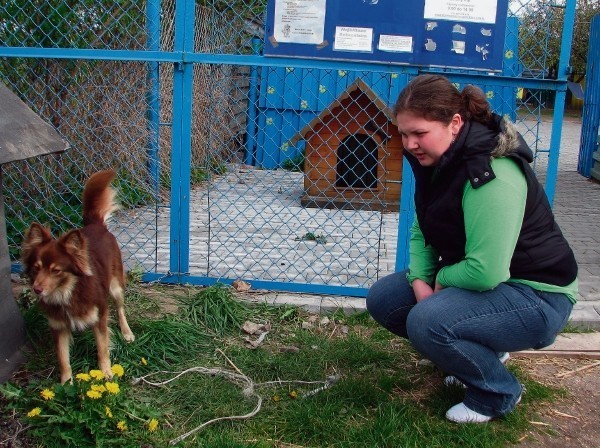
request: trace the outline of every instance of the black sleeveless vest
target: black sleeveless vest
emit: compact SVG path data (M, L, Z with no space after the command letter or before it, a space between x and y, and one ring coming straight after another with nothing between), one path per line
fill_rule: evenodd
M566 286L577 278L577 264L573 253L555 220L549 203L542 187L529 164L533 160L531 151L522 137L510 123L506 124L501 117L495 116L495 122L488 127L477 122L466 122L456 141L444 155L437 167L422 167L416 159L405 151L405 156L412 167L415 178L415 207L420 228L425 238L425 243L432 246L440 256L439 268L464 260L466 239L462 202L464 185L468 180L475 189L496 179L491 166L492 153L497 157L509 157L516 162L523 172L527 182L527 193L524 219L510 266L510 277L516 279L528 280L561 286Z

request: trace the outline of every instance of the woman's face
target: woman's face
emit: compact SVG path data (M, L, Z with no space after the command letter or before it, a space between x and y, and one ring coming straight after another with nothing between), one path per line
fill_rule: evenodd
M402 138L404 149L416 158L422 166L436 166L439 162L441 157L449 148L454 138L458 133L463 124L462 117L458 114L454 115L451 122L447 125L438 121L431 121L410 112L400 112L396 117L399 132Z

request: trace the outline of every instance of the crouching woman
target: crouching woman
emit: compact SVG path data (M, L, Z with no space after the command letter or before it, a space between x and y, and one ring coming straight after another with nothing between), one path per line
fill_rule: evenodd
M466 86L461 92L442 75L419 75L400 94L393 109L403 142L405 155L412 168L415 179L415 220L411 229L409 269L380 279L370 289L367 296L367 308L372 317L391 332L408 339L417 351L449 375L447 379L465 385L465 400L447 410L446 418L457 423L484 422L511 412L522 398L522 385L504 364L508 352L549 346L567 322L577 295L577 265L573 253L556 222L542 187L531 168L532 152L512 123L492 113L483 91L473 86Z

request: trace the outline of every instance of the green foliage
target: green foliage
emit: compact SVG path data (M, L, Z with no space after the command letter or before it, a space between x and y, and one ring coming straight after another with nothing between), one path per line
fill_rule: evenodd
M593 333L594 331L593 329L589 328L584 328L577 326L570 324L572 323L567 323L567 324L561 331L561 333Z
M265 12L267 3L266 0L251 1L245 0L236 0L232 1L220 0L196 0L196 4L209 8L213 8L221 12L235 13L239 11L247 11L247 15L246 18L250 19L257 15L260 16Z
M306 234L301 237L296 237L295 240L298 241L314 241L318 244L327 244L327 240L325 236L321 234L315 234L312 232L307 232Z
M192 184L196 184L207 181L210 177L209 173L203 168L192 168L191 171L191 182Z
M227 171L227 165L221 160L217 158L213 157L214 158L210 158L206 165L206 170L217 175L222 175L226 173Z
M162 315L143 301L144 288L131 288L126 299L129 320L137 339L132 344L126 344L114 329L110 357L124 367L125 376L114 380L119 386L119 394L103 393L96 401L87 395L91 384L106 386L106 381L79 381L63 386L48 383L48 366L55 363L47 326L41 322L35 306L25 311L27 326L35 349L24 370L29 376L1 386L0 416L19 419L21 427L32 426L24 433L40 447L90 446L167 446L169 441L215 418L247 414L256 407L257 399L243 394L246 383L229 380L225 376L201 374L194 368L203 367L245 374L255 383L255 390L263 399L259 414L247 420L214 423L177 445L189 447L272 447L275 439L280 445L343 447L355 446L442 447L502 448L518 441L522 435L536 429L531 424L540 405L566 393L545 386L528 377L526 369L520 369L516 359L508 366L527 388L521 404L508 416L485 425L455 425L444 420L445 410L463 399L464 389L443 387L441 372L430 366L421 366L414 361L419 358L408 342L382 329L365 313L346 315L340 311L330 314L328 324L301 325L314 316L301 309L290 306L276 307L265 304L247 307L236 300L230 287L219 284L206 288L189 288L183 296L180 290L155 290L148 300L154 303L159 293L169 294L168 301L179 304L179 314ZM90 372L96 363L95 343L91 331L75 335L72 360L75 372ZM260 347L248 348L238 327L244 319L269 323L270 328ZM142 376L151 381L167 383L159 387L152 387L133 380ZM150 432L148 426L151 417L160 422L156 432ZM55 394L47 401L40 394L46 388ZM122 432L115 424L124 420L128 430ZM26 413L40 407L40 415L28 417ZM327 378L333 378L326 389L319 389ZM109 408L114 417L108 418L105 406Z
M524 65L525 69L542 70L551 70L555 72L558 66L563 29L565 9L560 3L550 0L530 1L522 5L516 13L520 21L519 36L519 56ZM600 2L596 0L582 0L577 2L570 62L574 74L573 81L580 82L586 71L590 24L593 17L600 12Z
M299 154L294 157L289 158L285 159L282 163L282 168L287 169L285 170L291 171L302 172L304 169L305 154Z
M231 331L240 327L249 312L247 307L239 301L235 300L231 289L223 284L219 283L202 290L190 297L179 297L181 318L195 325L200 325L204 328L218 335L222 335L227 331Z
M121 376L124 370L117 363L113 368L114 377L110 380L105 379L101 371L97 370L77 374L73 383L55 384L32 382L22 389L12 384L0 385L0 392L10 405L29 426L29 435L42 439L47 447L98 447L133 446L140 439L147 439L149 434L157 429L161 415L150 407L141 403L132 395L131 386Z
M118 192L120 203L126 208L143 206L153 202L155 198L150 186L141 182L138 178L133 177L129 171L122 169L113 182L113 186Z

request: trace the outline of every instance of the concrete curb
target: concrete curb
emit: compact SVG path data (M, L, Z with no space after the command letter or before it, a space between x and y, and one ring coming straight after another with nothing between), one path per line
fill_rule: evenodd
M325 296L310 294L297 294L257 290L252 292L237 295L242 299L254 303L263 303L271 305L285 305L301 307L307 311L321 314L334 312L340 310L347 314L356 313L366 311L365 299L360 297L338 296ZM585 330L600 330L600 300L596 301L581 301L575 304L568 323L573 327Z

